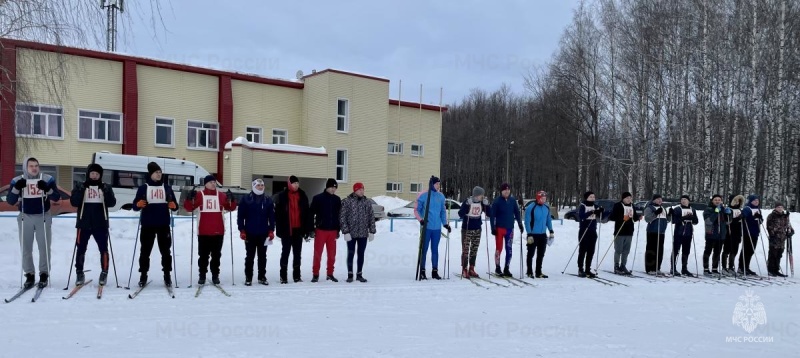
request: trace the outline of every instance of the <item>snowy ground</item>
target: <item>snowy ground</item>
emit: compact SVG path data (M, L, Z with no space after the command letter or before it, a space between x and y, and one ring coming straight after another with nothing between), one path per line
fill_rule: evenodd
M532 280L536 287L492 287L485 290L451 275L450 280L415 282L413 276L419 227L413 220L394 221L394 232L389 232L390 221L379 221L377 239L368 245L364 273L369 283L346 283L346 244L338 242L336 273L341 282L310 283L313 245L303 244L303 284L278 285L279 242L268 249L268 286L243 287L244 244L235 237L233 242L235 286L232 286L230 245L227 236L222 257L223 284L233 296L229 298L208 286L198 299L187 286L197 275L189 272L191 220L176 219L177 298L169 298L160 283L157 248L151 256L153 285L132 301L126 297L131 291L115 287L113 271L103 299L98 301L89 286L67 302L62 300L72 253L74 219L56 219L54 225L52 284L37 303L30 304L31 292L11 304L0 304L0 357L34 356L133 357L258 357L262 356L371 357L537 356L542 357L604 356L627 357L711 357L796 356L800 324L797 302L800 285L743 286L676 279L653 282L642 279L618 277L601 271L601 275L630 286L607 286L594 281L560 274L577 242L577 222L555 222L556 242L547 251L543 269L551 278ZM7 228L0 235L0 292L8 298L18 289L20 260L15 218L0 217L0 225ZM120 286L127 286L137 222L133 219L113 219L112 240ZM734 308L748 288L759 296L768 320L750 333L732 323ZM460 231L455 229L450 239L451 272L459 271ZM97 247L90 243L86 264L95 283L99 273ZM610 242L612 225L600 227L601 258ZM634 270L643 270L644 234L639 237ZM487 272L486 241L481 242L478 273ZM511 267L514 274L519 274L519 247L517 242ZM761 247L756 250L762 272L766 268ZM600 269L612 269L612 250ZM800 215L791 216L794 227L800 229ZM446 243L444 238L439 250L444 258ZM576 272L576 263L569 263L568 272ZM698 225L695 232L702 238L702 227ZM702 252L703 239L696 244Z

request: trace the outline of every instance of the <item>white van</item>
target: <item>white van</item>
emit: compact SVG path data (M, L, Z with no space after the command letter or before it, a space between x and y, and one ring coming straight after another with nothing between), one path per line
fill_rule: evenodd
M146 167L149 162L155 162L161 167L164 178L172 187L177 197L176 199L180 204L181 187L202 186L204 177L210 173L202 167L191 161L172 158L116 154L104 151L93 153L92 163L100 164L104 168L103 182L111 183L117 200L116 206L108 210L113 211L121 209L130 210L138 187L144 184L148 175Z

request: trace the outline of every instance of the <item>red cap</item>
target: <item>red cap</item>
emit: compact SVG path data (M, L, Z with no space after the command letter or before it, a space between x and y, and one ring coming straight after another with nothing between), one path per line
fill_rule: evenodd
M355 192L361 189L364 189L364 187L363 183L359 182L356 182L353 186L353 192Z

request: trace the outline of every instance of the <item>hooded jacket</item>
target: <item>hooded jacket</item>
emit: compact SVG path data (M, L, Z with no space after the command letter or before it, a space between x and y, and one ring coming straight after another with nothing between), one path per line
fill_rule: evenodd
M27 170L27 164L31 158L27 156L23 162L23 174L12 178L9 189L9 193L6 200L9 205L16 205L22 196L20 211L26 214L37 215L50 211L50 201L60 201L60 195L57 186L53 177L47 174L41 172L36 176L32 176ZM26 187L21 190L16 189L14 186L23 177L26 181ZM41 180L47 184L47 190L44 194L38 189L37 184ZM42 200L45 195L47 200Z
M756 216L762 216L761 212L760 207L753 204L753 201L759 198L758 196L754 195L749 195L747 199L747 203L745 207L742 212L743 220L745 228L744 232L748 232L751 238L755 238L757 239L760 232L760 226L762 220L763 222L763 217L759 218Z
M359 197L354 193L350 193L342 202L342 206L340 216L340 223L342 234L350 234L352 238L366 238L370 234L375 234L376 230L373 210L371 202L366 196Z
M274 232L276 220L274 204L271 198L263 193L259 195L251 191L248 195L244 196L238 206L237 217L238 231L247 233L245 235L266 235L270 232Z
M709 240L725 240L728 230L729 215L725 214L725 209L722 204L718 207L714 206L712 201L709 201L708 205L704 212L705 230L705 237Z
M87 180L83 183L78 184L72 191L70 199L71 205L77 208L76 219L76 228L88 230L100 230L109 228L108 212L108 208L116 206L116 199L113 191L110 185L103 183L101 179L96 181L89 179L89 175L90 171L97 171L102 179L103 174L103 168L99 165L95 164L91 164L87 167L86 174Z
M448 224L448 217L446 207L446 201L444 195L435 189L434 184L431 179L429 182L429 190L420 194L417 198L415 208L416 215L419 220L423 220L425 217L425 211L428 211L426 230L440 230L441 227ZM430 202L428 207L426 208L427 199L430 194Z
M138 189L133 201L133 211L141 211L140 218L140 223L142 227L158 227L169 226L171 223L171 218L168 206L168 202L175 202L176 208L172 211L177 211L177 199L171 186L166 184L161 181L157 182L148 177L145 184L141 185ZM164 203L151 203L147 197L149 187L163 187L165 192ZM140 208L135 204L141 200L147 201L147 205L143 208Z

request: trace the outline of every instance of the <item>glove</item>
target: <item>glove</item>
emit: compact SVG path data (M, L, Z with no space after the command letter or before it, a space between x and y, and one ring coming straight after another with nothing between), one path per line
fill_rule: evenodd
M600 206L602 207L600 207L596 210L599 210L600 213L604 212L604 207Z
M304 241L307 243L311 241L311 239L310 235L307 234L304 238Z
M498 235L497 234L497 232L496 228L492 228L491 230L491 234L494 236Z
M147 204L146 200L142 200L144 199L140 200L136 203L136 204L139 209L144 208Z
M728 215L732 214L732 210L729 208L725 208L724 210L725 214L729 214Z
M527 243L528 245L532 245L534 243L534 239L533 235L529 234L528 236L527 234Z
M426 222L423 220L419 220L420 224L422 227L426 227Z
M554 232L552 231L550 231L549 236L550 239L553 239L554 237Z
M630 216L626 215L623 216L623 221L629 221L631 219Z
M520 221L517 222L520 233L521 236L524 232L524 228L522 222L518 222Z
M192 189L188 194L188 196L189 200L194 201L195 197L196 199L196 194L197 194L196 190Z
M449 224L445 224L447 225L444 225L444 227L447 231L449 235L450 234L452 230Z
M47 192L49 188L48 187L47 182L46 182L43 180L39 180L37 183L37 188L42 191L45 192Z
M664 208L660 207L659 208L655 210L655 214L657 215L661 215L659 214L663 213L663 209Z
M177 205L174 201L170 201L169 203L168 201L168 208L172 210L176 210L177 209Z
M337 240L340 236L341 235L339 231L338 230L336 234L336 238Z
M344 234L344 240L347 242L351 241L352 239L351 235L348 233L349 234Z
M788 217L789 217L790 213L788 210L786 211L785 212L785 216Z
M760 212L759 212L755 214L754 217L759 220L761 220L763 218Z
M593 211L594 213L594 215L598 216L602 214L602 208L598 208Z
M273 231L269 231L268 234L269 239L271 242L274 238L274 233Z
M242 230L240 230L240 234L239 236L241 240L246 240L246 232Z
M368 236L368 241L371 242L374 240L374 234L370 233Z
M15 188L18 190L22 190L27 184L26 180L25 178L21 178L15 182L14 187Z
M314 239L315 237L315 231L311 231L308 235L311 239Z

